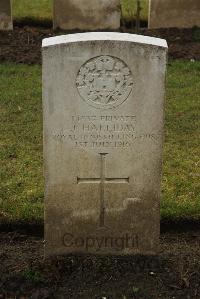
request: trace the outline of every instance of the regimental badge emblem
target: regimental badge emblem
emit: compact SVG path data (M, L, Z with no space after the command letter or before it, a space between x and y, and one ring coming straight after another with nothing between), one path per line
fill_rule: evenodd
M91 59L84 64L80 69L77 76L76 81L76 85L80 95L88 104L96 108L103 109L108 109L116 107L120 105L127 99L131 92L133 87L133 77L131 71L127 65L120 59L116 57L108 56L99 56Z

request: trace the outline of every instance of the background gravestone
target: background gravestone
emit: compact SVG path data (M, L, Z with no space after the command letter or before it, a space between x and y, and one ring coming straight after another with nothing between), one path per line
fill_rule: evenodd
M167 45L165 40L128 34L112 33L84 33L50 38L43 41L43 96L44 130L45 191L45 250L47 255L81 252L107 254L154 254L158 251L160 212L159 203L162 160L163 118L165 87L165 77Z
M10 0L1 0L0 3L0 30L12 30L13 28L12 18L11 11L11 5Z
M70 30L76 29L87 30L110 29L118 29L120 26L120 0L54 0L54 29L58 28Z
M200 26L200 0L150 0L149 13L149 28L163 28L168 27L189 28L195 26Z

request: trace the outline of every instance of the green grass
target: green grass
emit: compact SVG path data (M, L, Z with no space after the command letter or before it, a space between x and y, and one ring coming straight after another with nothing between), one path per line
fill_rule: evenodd
M42 116L41 93L41 66L11 65L0 65L1 138L1 148L0 153L1 163L0 167L1 173L1 216L4 221L41 221L43 218L43 191L44 193L42 170ZM199 174L198 169L200 165L200 152L198 144L198 130L200 123L198 116L200 112L200 98L199 94L200 84L199 78L200 74L200 62L193 62L175 61L168 66L167 89L166 114L166 134L164 150L164 169L161 212L163 217L174 218L179 218L183 217L200 219Z
M13 6L13 13L14 19L18 19L26 18L42 20L46 19L48 20L52 19L52 14L53 0L12 0ZM122 17L128 20L134 18L136 11L136 0L121 0L122 12ZM142 6L141 15L141 19L147 20L148 12L148 0L141 0L141 8Z
M40 77L41 71L39 66L13 65L0 65L0 89L1 111L1 148L0 153L1 163L0 167L1 171L1 183L2 183L0 196L2 205L1 209L2 217L10 220L23 219L30 221L34 219L42 218L43 202L43 190L42 167L42 124L41 101L41 79Z
M17 20L25 18L35 19L42 20L48 20L52 19L52 14L53 0L12 0L12 7L14 19L18 19Z
M200 218L200 149L199 145L200 113L200 79L200 62L184 62L178 61L171 64L168 69L167 91L166 114L166 134L164 152L164 170L163 185L162 216L171 218L178 216Z
M121 0L122 16L122 18L128 21L129 20L135 19L135 17L137 9L137 1L135 0ZM143 20L147 21L148 19L148 0L140 0L141 6L141 13L140 11L141 20Z

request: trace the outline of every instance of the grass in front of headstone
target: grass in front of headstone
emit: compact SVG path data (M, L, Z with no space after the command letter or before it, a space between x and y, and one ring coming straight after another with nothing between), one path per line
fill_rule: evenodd
M0 209L2 222L43 222L43 195L44 191L42 171L42 125L41 72L41 66L13 65L0 65L0 72L1 134L1 147L0 152L1 168ZM166 113L164 156L164 169L162 191L161 213L162 218L173 219L185 218L194 219L200 219L200 197L198 169L200 165L199 159L198 132L199 123L200 97L199 93L200 85L199 79L200 73L200 62L179 61L170 62L168 67Z

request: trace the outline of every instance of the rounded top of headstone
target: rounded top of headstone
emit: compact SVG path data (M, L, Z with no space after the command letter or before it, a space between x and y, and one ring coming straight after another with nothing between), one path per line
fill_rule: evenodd
M144 44L156 46L166 48L168 48L166 40L158 38L140 35L126 33L106 32L90 32L88 33L82 33L70 34L52 37L43 39L42 46L43 48L46 47L58 45L63 44L91 41L104 41L106 40L111 41L115 41L130 42Z

